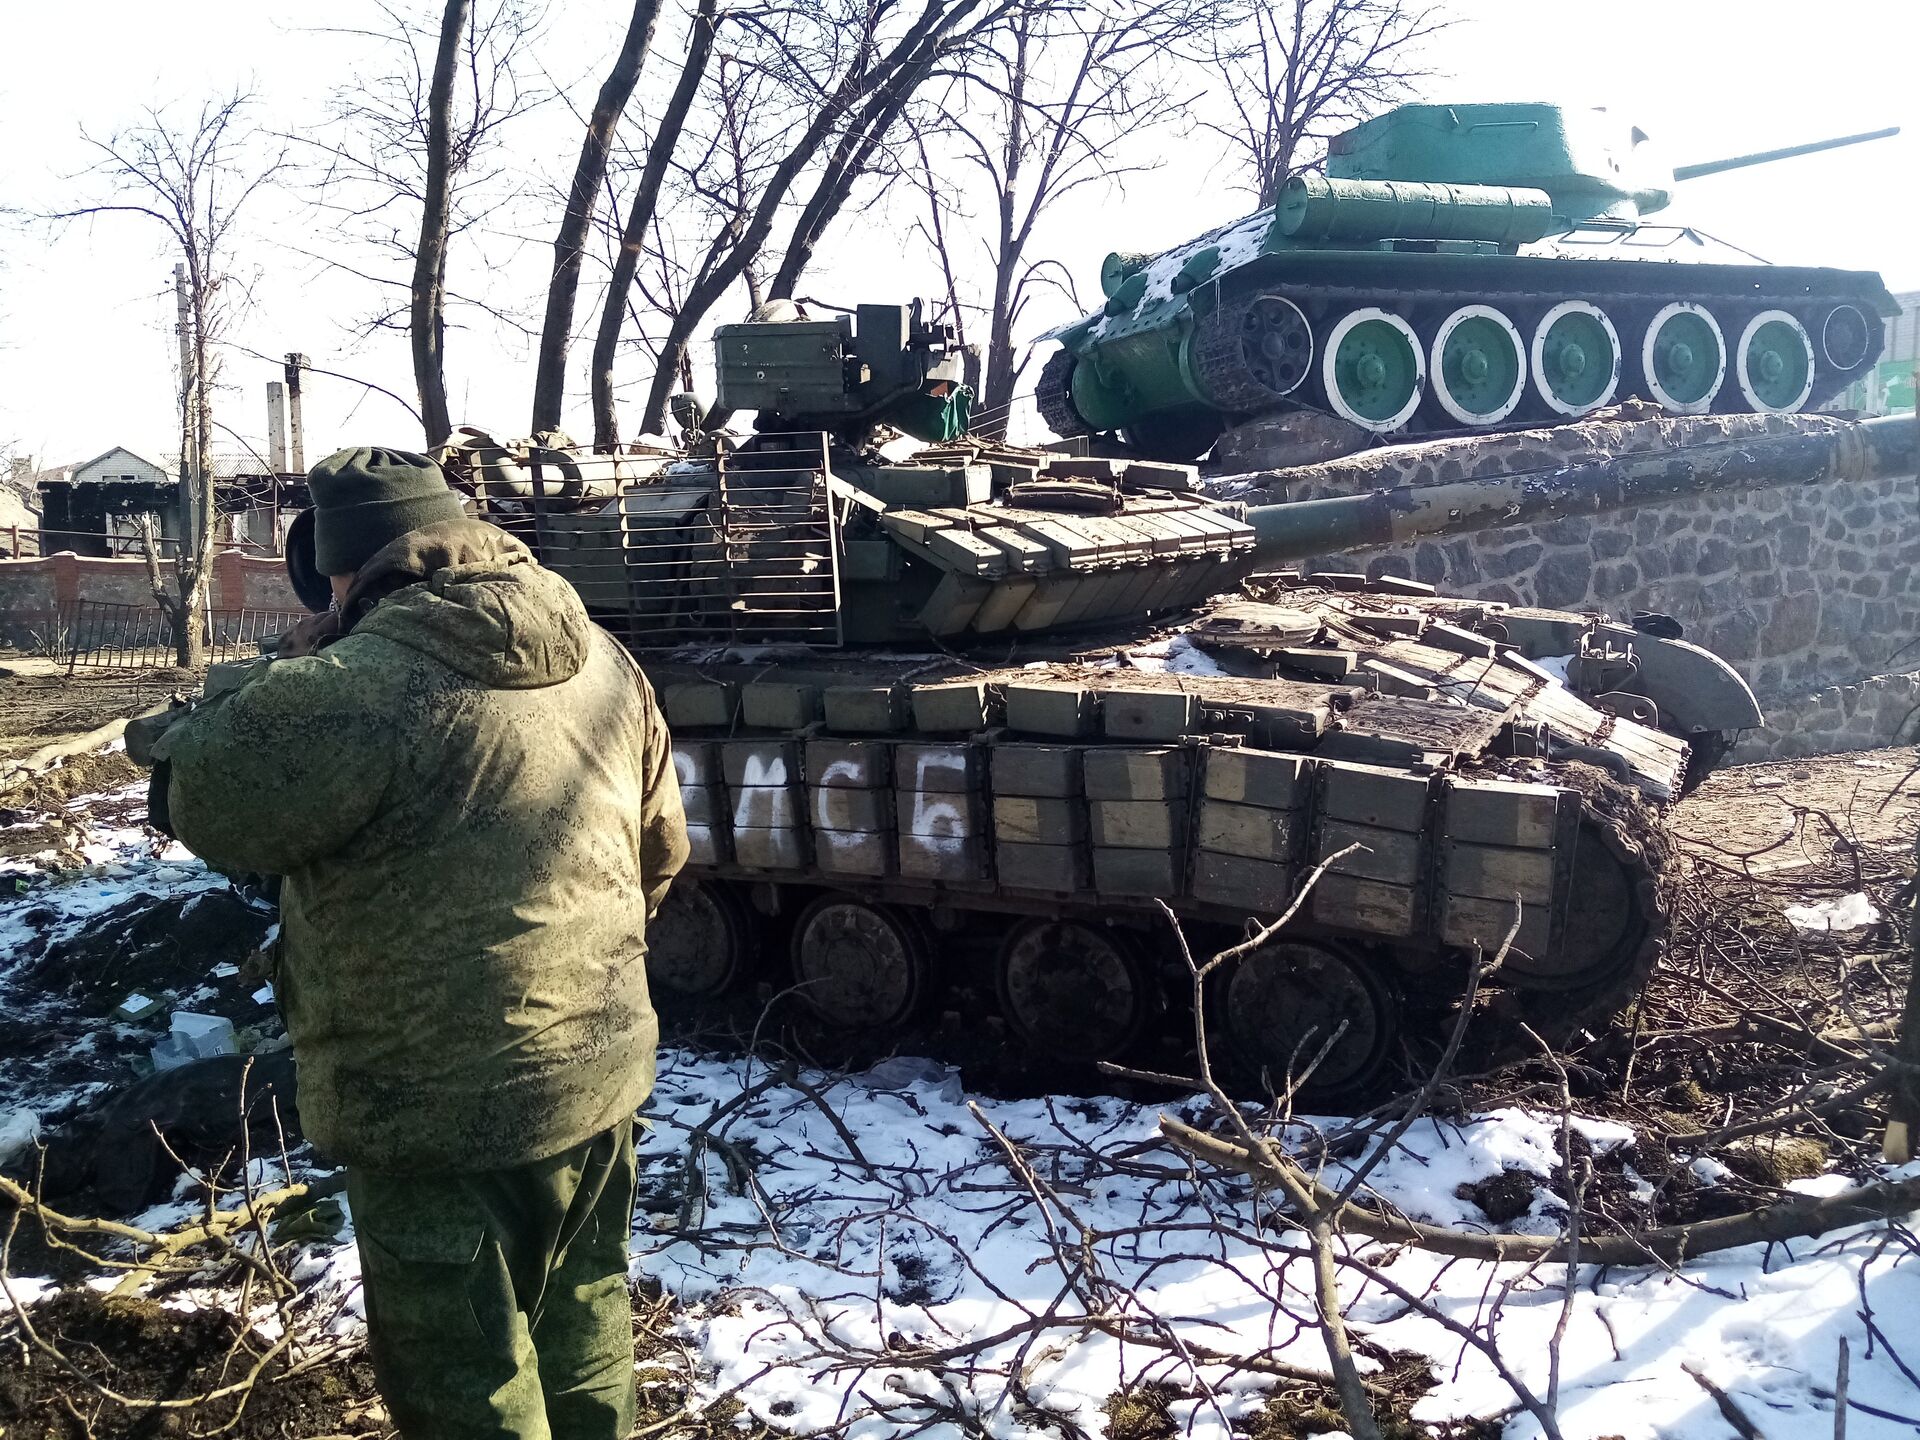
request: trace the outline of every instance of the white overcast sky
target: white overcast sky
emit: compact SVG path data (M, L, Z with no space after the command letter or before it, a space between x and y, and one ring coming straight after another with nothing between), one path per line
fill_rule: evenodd
M1455 0L1460 23L1429 46L1427 99L1601 103L1655 135L1678 163L1896 124L1906 132L1893 141L1693 182L1663 219L1688 222L1773 260L1880 270L1894 290L1920 288L1915 232L1920 213L1920 7L1907 0L1822 4L1809 0ZM97 0L59 5L0 0L0 207L47 213L87 198L81 128L106 135L151 102L190 101L238 85L259 93L266 122L293 131L313 125L339 72L365 60L353 41L313 33L316 22L349 28L373 10L360 0L296 6L273 0ZM147 222L109 218L56 230L29 222L0 229L0 441L49 464L73 463L120 443L155 458L174 447L171 253ZM403 337L358 337L352 323L373 307L371 292L299 254L329 248L325 223L297 192L261 208L237 253L257 282L235 342L270 357L301 349L315 362L412 394ZM1097 266L1108 249L1164 249L1245 210L1214 169L1219 143L1168 134L1158 170L1130 178L1125 195L1086 194L1052 218L1038 244L1072 268L1084 295L1097 295ZM877 207L841 223L802 290L838 301L903 299L938 287L930 256L916 253L901 217ZM489 327L450 336L449 380L454 417L509 434L524 433L533 370L527 342ZM418 427L402 409L347 385L313 379L307 395L308 460L346 443L419 444ZM626 0L553 0L542 60L554 77L589 95L626 19ZM279 368L235 349L227 355L220 419L258 446L264 433L264 388ZM559 184L570 171L579 133L556 107L526 129L521 164ZM535 205L511 227L534 238L500 286L523 297L541 284L553 209ZM575 435L590 433L577 346L567 416ZM1064 301L1031 321L1032 333L1070 316ZM647 84L675 57L657 54Z

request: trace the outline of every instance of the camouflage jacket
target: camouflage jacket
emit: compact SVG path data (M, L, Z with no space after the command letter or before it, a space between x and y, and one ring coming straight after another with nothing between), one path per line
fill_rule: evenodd
M166 799L180 841L221 869L282 875L283 932L275 990L298 1060L301 1121L308 1136L337 1161L392 1172L499 1169L554 1155L629 1116L651 1090L657 1029L644 975L645 927L688 851L664 723L649 685L566 584L495 526L463 519L404 535L367 563L345 605L347 634L316 655L274 662L240 688L172 727L154 749L170 770Z

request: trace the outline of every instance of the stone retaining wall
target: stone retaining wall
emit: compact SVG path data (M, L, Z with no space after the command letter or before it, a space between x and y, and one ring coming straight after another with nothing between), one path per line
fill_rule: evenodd
M1834 751L1869 749L1920 741L1920 670L1916 671L1881 675L1849 685L1829 687L1763 702L1767 724L1743 735L1728 760L1737 764L1799 757Z
M1736 754L1742 760L1888 745L1914 739L1918 717L1910 719L1920 652L1920 479L1907 477L1715 493L1643 508L1300 562L1303 569L1355 569L1408 576L1472 598L1625 616L1637 610L1661 611L1681 621L1687 637L1732 662L1753 686L1771 725L1745 738ZM1696 444L1703 426L1724 437L1833 423L1821 417L1728 416L1688 422L1646 418L1489 438L1476 450L1460 441L1444 442L1445 463L1435 462L1441 446L1408 446L1216 485L1254 503L1526 470L1672 446L1678 422Z

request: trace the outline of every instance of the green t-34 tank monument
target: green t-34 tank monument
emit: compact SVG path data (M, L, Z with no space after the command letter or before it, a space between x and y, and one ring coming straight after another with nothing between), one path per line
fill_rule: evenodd
M1678 414L1736 411L1790 413L1818 406L1873 364L1881 348L1881 318L1899 313L1877 274L1771 265L1690 229L1646 221L1668 205L1675 182L1892 135L1885 130L1668 170L1650 160L1646 137L1598 112L1540 104L1409 105L1398 107L1335 138L1323 173L1293 176L1274 205L1158 256L1112 253L1102 268L1103 307L1057 332L1035 395L1043 418L1062 437L1116 431L1143 455L1195 458L1231 423L1297 406L1326 411L1370 432L1415 434L1490 427L1518 419L1567 420L1636 396Z

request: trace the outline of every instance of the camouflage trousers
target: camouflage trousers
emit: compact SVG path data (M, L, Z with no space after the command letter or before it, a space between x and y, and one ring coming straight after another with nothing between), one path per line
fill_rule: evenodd
M474 1440L508 1436L518 1440L626 1440L635 1420L634 1355L626 1260L635 1184L631 1119L550 1159L505 1170L424 1176L349 1172L348 1193L361 1258L369 1347L381 1394L403 1440Z

